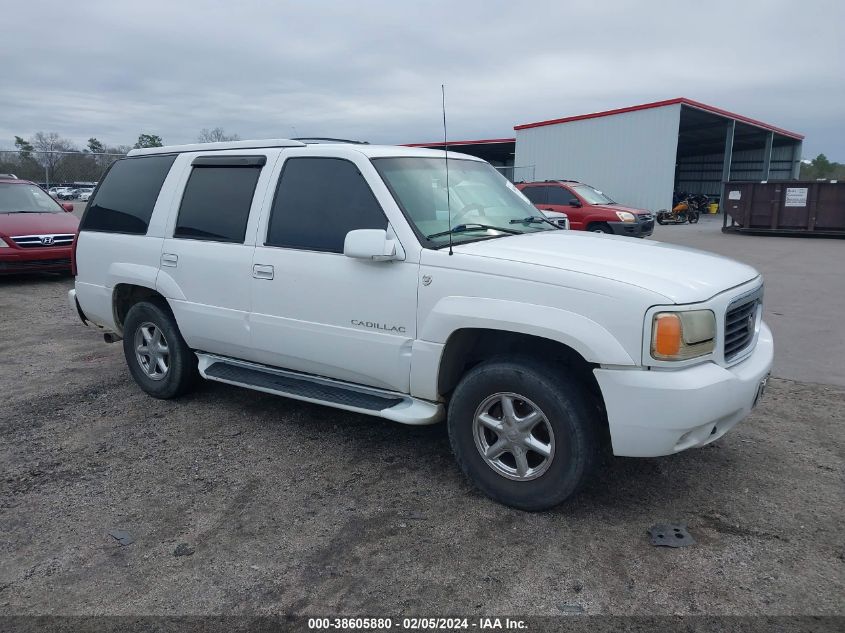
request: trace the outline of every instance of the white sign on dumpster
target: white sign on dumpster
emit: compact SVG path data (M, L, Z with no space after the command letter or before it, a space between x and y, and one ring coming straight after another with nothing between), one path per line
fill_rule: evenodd
M741 198L741 191L739 190L733 190L729 191L728 199L731 200L740 200Z
M785 202L784 207L805 207L807 204L808 188L786 188Z

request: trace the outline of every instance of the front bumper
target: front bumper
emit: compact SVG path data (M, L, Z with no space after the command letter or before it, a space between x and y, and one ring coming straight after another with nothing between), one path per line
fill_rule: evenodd
M758 399L762 384L770 372L773 358L773 341L771 332L765 323L761 323L757 344L751 355L736 365L725 367L709 362L678 370L648 370L596 369L595 374L605 402L614 454L619 456L650 457L672 454L690 448L703 446L721 437L749 414Z
M653 218L645 220L639 220L636 222L607 222L614 234L637 237L646 237L652 235L654 228L654 219Z
M12 247L0 249L0 274L51 271L71 271L71 262L72 246L54 246L41 248L28 248L28 249Z

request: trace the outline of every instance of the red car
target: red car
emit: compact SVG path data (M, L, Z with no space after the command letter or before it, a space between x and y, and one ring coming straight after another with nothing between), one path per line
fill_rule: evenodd
M654 225L654 215L649 211L620 205L601 192L589 185L571 180L546 180L548 181L520 183L516 185L536 207L544 211L564 212L568 215L571 230L586 230L594 232L639 237L645 237L653 233Z
M56 272L70 272L73 240L78 231L79 220L69 212L73 212L73 204L60 204L53 200L48 193L32 182L11 177L0 177L0 274L43 271Z

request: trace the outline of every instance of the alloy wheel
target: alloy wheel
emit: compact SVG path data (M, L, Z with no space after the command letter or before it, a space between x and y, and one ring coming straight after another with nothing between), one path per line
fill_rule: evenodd
M143 322L136 330L134 339L136 356L139 365L149 378L156 381L164 379L169 371L170 359L170 352L166 338L158 326L150 322Z
M554 432L546 416L536 404L521 395L511 392L494 394L485 399L477 409L473 420L473 431L476 447L487 465L499 474L509 479L523 481L534 479L544 474L552 463L555 451Z

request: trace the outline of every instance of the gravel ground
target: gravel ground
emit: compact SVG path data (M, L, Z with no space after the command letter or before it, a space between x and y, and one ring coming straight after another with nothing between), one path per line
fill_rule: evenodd
M443 425L420 429L212 383L177 401L158 401L144 395L130 379L119 345L109 345L75 320L64 299L71 280L34 276L0 279L0 463L0 614L364 614L368 615L531 614L842 614L845 591L845 520L842 513L845 388L776 379L752 416L721 440L706 448L660 459L614 459L587 490L552 513L526 514L490 502L465 484L451 457ZM698 544L683 549L653 548L645 535L650 524L668 521L685 521ZM108 532L124 530L133 542L123 545Z

